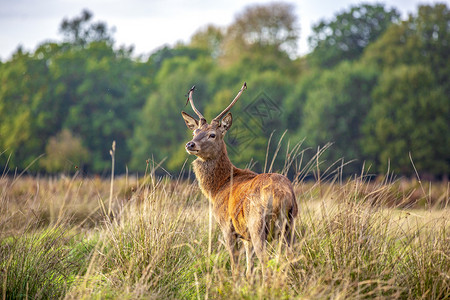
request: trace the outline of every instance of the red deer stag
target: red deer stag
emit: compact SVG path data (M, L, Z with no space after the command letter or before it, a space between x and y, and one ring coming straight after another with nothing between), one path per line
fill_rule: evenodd
M185 145L187 153L198 156L192 165L202 193L211 201L214 215L222 231L226 247L230 254L233 273L238 270L238 259L237 238L241 239L245 246L247 262L247 276L251 276L253 267L252 257L254 251L264 267L265 261L265 249L268 236L284 232L284 238L289 246L293 223L298 211L296 200L292 185L289 179L281 174L271 173L258 174L247 169L239 169L232 164L228 156L224 136L232 124L232 115L229 111L237 101L247 86L245 82L242 88L230 105L208 124L205 118L195 107L192 96L195 86L189 91L188 99L194 111L198 116L199 121L182 111L182 115L187 127L193 131L193 139Z

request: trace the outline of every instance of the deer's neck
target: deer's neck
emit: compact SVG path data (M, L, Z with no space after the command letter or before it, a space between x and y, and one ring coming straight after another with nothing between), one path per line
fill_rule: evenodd
M221 188L221 187L229 182L232 175L237 168L232 164L228 157L226 149L224 144L223 149L220 154L216 159L208 160L203 160L199 158L195 160L193 164L194 172L199 183L200 188L205 196L212 200L214 199L214 197Z

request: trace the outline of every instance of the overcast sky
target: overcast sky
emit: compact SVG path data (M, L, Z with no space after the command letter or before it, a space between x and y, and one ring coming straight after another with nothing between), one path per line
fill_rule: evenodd
M20 44L27 50L35 50L36 46L42 42L49 40L60 41L62 37L57 31L63 18L72 18L79 15L83 9L89 9L94 15L94 21L104 21L111 27L117 28L114 37L117 45L135 46L135 54L149 54L158 48L166 44L173 45L178 41L187 42L192 35L200 28L208 24L213 24L219 26L227 26L233 22L235 15L251 4L272 2L274 1L236 0L193 0L187 1L175 0L5 0L0 0L0 59L4 61L10 58L12 54ZM363 2L352 0L298 0L285 2L294 3L301 30L301 39L299 45L299 53L303 54L309 51L307 44L307 38L311 32L311 26L322 19L330 19L337 13L347 9L353 4L357 4ZM435 1L423 0L387 0L380 2L385 3L387 7L396 7L401 13L404 18L410 13L415 12L419 3L449 2L450 0ZM364 2L375 3L380 1L369 0Z

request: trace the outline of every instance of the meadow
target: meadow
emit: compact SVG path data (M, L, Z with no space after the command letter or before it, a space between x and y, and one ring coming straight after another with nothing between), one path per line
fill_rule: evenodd
M295 189L300 211L296 222L294 247L289 251L275 241L268 247L271 257L263 280L260 263L255 259L256 272L254 278L232 277L230 262L208 202L202 195L193 178L156 177L153 167L144 177L122 176L113 180L75 175L50 177L46 176L4 175L0 178L0 287L2 299L280 299L448 299L450 295L450 225L449 184L423 182L416 180L396 179L389 175L370 180L364 174L347 179L336 176L316 175L316 180L295 180ZM241 267L244 274L245 255L241 255Z

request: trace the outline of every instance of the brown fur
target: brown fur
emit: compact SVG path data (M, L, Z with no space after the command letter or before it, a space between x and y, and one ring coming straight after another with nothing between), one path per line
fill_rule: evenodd
M228 157L226 147L223 136L230 127L232 122L231 112L223 118L222 122L209 125L204 120L199 122L187 114L183 112L183 117L188 127L193 130L194 138L186 146L187 152L198 157L193 164L195 174L202 192L212 203L215 217L223 233L226 246L232 258L232 266L235 271L238 263L237 241L238 237L243 240L247 256L247 276L251 275L253 265L252 260L253 250L257 255L260 261L265 263L265 245L268 238L284 231L285 241L289 244L291 238L292 226L298 210L295 196L291 182L285 176L274 173L268 173L258 174L247 169L239 169L232 164Z

